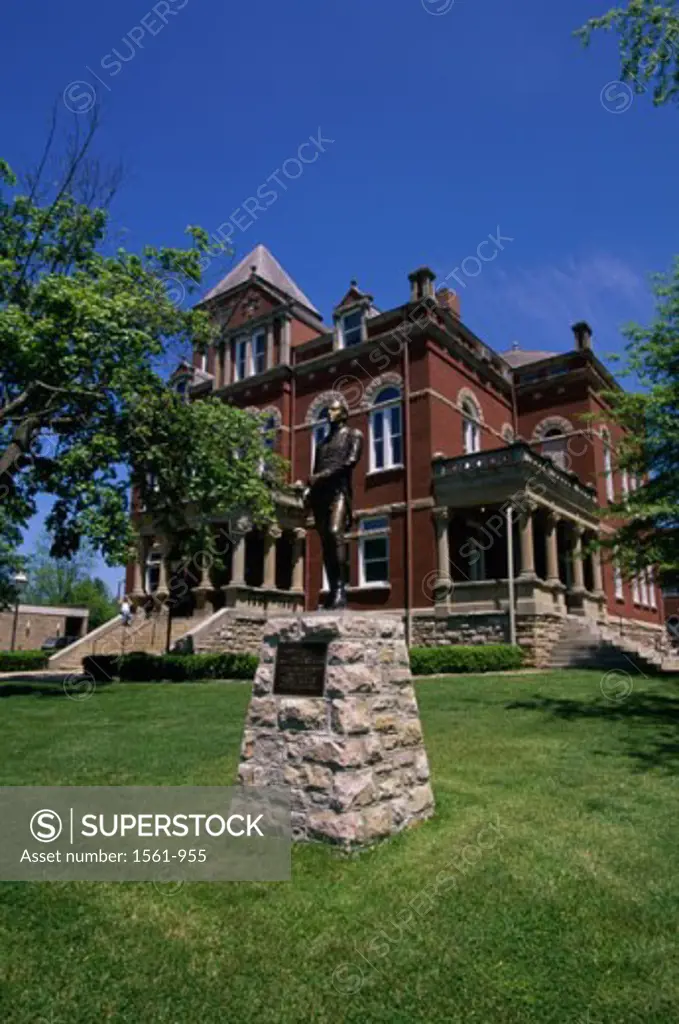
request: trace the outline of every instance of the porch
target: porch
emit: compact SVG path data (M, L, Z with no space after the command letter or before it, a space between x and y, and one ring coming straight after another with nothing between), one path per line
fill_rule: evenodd
M440 614L456 613L507 612L522 616L577 614L601 622L606 616L600 553L588 549L600 532L595 492L545 457L538 455L522 442L510 447L449 459L436 455L433 460L437 554L435 605Z

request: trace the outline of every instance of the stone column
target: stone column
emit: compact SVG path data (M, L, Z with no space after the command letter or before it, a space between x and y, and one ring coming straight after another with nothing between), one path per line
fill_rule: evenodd
M448 532L450 516L448 507L438 507L433 510L436 532L437 558L437 568L434 583L434 593L435 603L440 606L446 606L452 589L452 582L450 572L449 537Z
M283 320L281 326L280 353L280 365L289 365L291 360L291 320L286 317Z
M593 576L594 593L598 596L604 594L601 556L601 551L598 549L591 553Z
M145 594L145 579L146 567L147 543L145 538L139 538L137 546L137 557L133 564L133 588L132 597L136 603L141 603Z
M520 534L521 556L521 566L520 577L525 578L535 578L534 544L533 523L533 515L535 508L532 504L528 504L522 508L520 515Z
M234 538L234 544L232 556L232 566L231 585L244 585L245 581L245 557L246 553L245 548L246 533L237 533Z
M210 571L212 564L212 558L203 551L199 566L201 573L199 581L197 585L193 590L197 611L203 611L206 603L207 595L212 588L210 576Z
M273 589L276 587L276 566L277 540L280 538L282 530L276 525L269 527L264 539L264 563L263 584L264 588Z
M223 368L222 378L219 383L219 387L227 387L232 381L232 358L231 354L232 350L232 344L231 339L226 338L222 343L223 347L223 358L222 362Z
M572 529L572 553L573 575L573 592L577 593L581 593L585 591L584 580L583 549L582 541L584 529L580 524L573 524Z
M169 596L168 575L168 543L166 538L160 538L160 550L159 571L158 586L154 595L157 601L162 602L166 601Z
M559 583L558 552L558 547L557 526L560 518L553 512L549 512L546 518L546 550L547 582L551 584Z
M274 326L272 321L266 327L266 369L272 368L274 364Z
M303 528L294 529L294 536L292 562L292 571L291 590L304 592L304 546L306 538L306 530Z

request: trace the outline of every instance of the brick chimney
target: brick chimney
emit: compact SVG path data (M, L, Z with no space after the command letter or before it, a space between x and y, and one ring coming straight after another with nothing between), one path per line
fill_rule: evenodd
M572 329L575 339L576 349L580 351L592 348L592 330L589 324L583 320L573 325Z
M417 302L427 297L434 298L434 287L433 283L436 276L430 268L422 266L408 275L411 286L410 302Z
M454 316L459 319L460 317L460 305L459 294L446 287L441 287L436 292L436 298L439 304L448 310Z

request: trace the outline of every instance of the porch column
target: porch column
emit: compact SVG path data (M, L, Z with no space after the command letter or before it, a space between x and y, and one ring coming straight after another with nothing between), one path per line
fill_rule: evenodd
M552 512L549 512L546 518L546 552L547 582L553 584L560 583L558 563L558 546L557 527L559 520L559 516Z
M273 589L276 585L276 568L277 540L280 538L282 530L276 525L269 527L264 539L264 563L263 586L268 589Z
M602 565L601 558L601 552L598 548L591 553L593 577L594 594L600 595L604 594L603 583Z
M573 524L572 529L572 534L573 538L572 543L573 577L573 591L576 593L581 593L585 591L584 580L583 549L582 541L584 529L580 524Z
M304 545L306 537L306 529L299 528L294 530L291 589L303 592L304 588Z
M205 607L207 595L212 588L210 576L210 570L212 566L212 558L205 552L201 552L201 558L198 566L200 569L200 578L198 584L194 587L193 592L197 610L203 611Z
M245 558L246 554L245 545L246 533L239 533L234 536L234 545L232 557L232 567L231 584L243 586L245 583Z
M535 578L535 572L533 518L535 506L531 504L528 504L522 508L520 516L520 534L521 556L521 566L520 577L525 578Z
M447 604L451 589L449 543L448 531L450 516L448 507L439 507L433 509L436 532L437 560L437 570L434 585L434 598L437 605L443 606Z
M155 597L159 600L164 601L169 597L167 565L168 551L168 544L167 539L163 537L159 541L160 550L159 571L158 586L155 593Z
M274 326L272 321L266 327L266 361L265 368L270 369L274 364Z
M139 538L137 546L137 556L133 564L133 591L131 596L137 601L143 600L145 592L145 583L147 548L147 543L145 538Z

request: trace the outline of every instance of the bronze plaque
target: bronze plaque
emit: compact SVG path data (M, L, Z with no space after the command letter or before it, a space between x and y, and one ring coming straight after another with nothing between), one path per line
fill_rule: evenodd
M278 646L276 661L273 693L277 695L311 697L319 697L324 695L328 643L285 642Z

